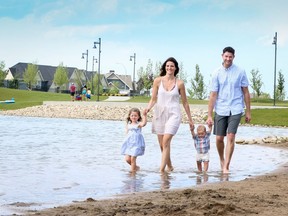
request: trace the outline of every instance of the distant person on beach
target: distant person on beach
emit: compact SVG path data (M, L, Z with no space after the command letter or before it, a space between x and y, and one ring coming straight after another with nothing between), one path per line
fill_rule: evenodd
M224 47L222 55L222 64L215 72L212 77L211 90L208 108L208 113L207 124L210 125L214 124L214 128L213 132L216 136L216 144L220 160L220 163L223 173L229 173L229 167L233 153L235 144L235 138L242 115L245 113L245 120L247 123L251 121L250 102L250 96L248 88L249 84L248 79L244 70L232 63L235 56L235 50L231 47ZM226 148L225 150L224 138L227 134L227 139ZM215 110L214 123L212 117L214 108ZM246 113L244 110L244 101L246 106Z
M197 153L196 154L196 160L198 171L201 172L203 171L202 164L203 162L204 168L204 172L206 172L208 171L209 163L209 159L210 141L210 137L212 129L212 124L208 125L209 130L207 132L205 125L200 124L197 128L197 133L194 132L194 126L193 126L191 131L194 142L194 145Z
M178 63L175 58L171 57L165 61L161 67L160 72L160 76L154 79L153 86L152 95L147 107L144 111L145 114L149 112L153 107L156 103L152 123L152 133L157 134L162 156L160 168L160 172L164 172L167 165L167 171L173 171L173 168L170 156L170 148L172 137L176 134L181 122L181 118L180 97L189 121L190 129L192 128L193 124L189 104L187 100L185 87L184 82L176 77L179 72L179 68Z
M140 167L136 165L136 160L138 156L140 156L144 155L145 149L145 143L144 138L142 134L142 127L144 127L145 126L147 122L147 118L146 114L143 114L143 118L141 117L141 113L139 109L137 108L132 108L129 112L128 114L126 128L126 137L122 145L121 150L121 155L125 155L125 159L127 163L131 166L131 172L135 172L135 171L139 170Z
M70 91L71 101L74 101L75 99L76 86L75 86L73 82L70 87Z
M87 101L86 100L87 86L85 85L83 86L81 92L82 90L82 100L83 100Z
M87 90L86 97L89 101L91 98L91 91L89 87Z

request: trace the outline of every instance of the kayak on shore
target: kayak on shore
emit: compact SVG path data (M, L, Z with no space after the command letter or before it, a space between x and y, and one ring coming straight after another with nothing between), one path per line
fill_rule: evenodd
M11 100L0 101L0 103L4 103L8 104L11 103L15 103L15 101L13 97Z

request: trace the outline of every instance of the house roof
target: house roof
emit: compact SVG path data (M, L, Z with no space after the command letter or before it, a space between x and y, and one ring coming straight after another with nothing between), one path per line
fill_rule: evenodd
M109 73L105 74L105 76L108 81L109 78L109 80L113 79L118 80L118 79L122 81L124 83L131 89L133 89L132 84L132 80L130 75L119 75L114 72L115 71L110 71Z
M38 66L38 69L43 79L43 81L51 81L54 79L54 75L58 66L40 65L35 64ZM24 63L20 62L15 65L9 68L14 78L23 78L23 75L29 63ZM73 67L67 67L68 74L68 78L70 78L71 77L73 73L77 68Z

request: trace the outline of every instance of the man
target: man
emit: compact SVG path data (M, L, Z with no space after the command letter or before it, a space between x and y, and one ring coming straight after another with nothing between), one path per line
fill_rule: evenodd
M210 97L208 107L208 113L207 124L210 125L214 124L214 128L213 132L216 136L216 144L220 160L221 168L224 173L229 173L229 166L233 154L235 143L235 137L242 115L244 115L244 101L246 106L245 119L247 123L251 121L250 102L250 96L248 88L249 84L245 71L233 64L233 62L235 55L235 50L231 47L227 47L223 49L222 58L223 62L221 67L216 70L212 77L212 81ZM214 107L215 111L214 121L213 123L212 117ZM225 150L224 138L227 134L226 146Z
M73 82L70 87L70 89L71 101L74 101L75 97L76 87Z

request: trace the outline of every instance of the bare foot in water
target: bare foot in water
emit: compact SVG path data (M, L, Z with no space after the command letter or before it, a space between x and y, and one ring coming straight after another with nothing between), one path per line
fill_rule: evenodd
M135 169L131 169L131 172L135 172L140 170L140 167L138 166L137 165Z
M172 165L171 167L167 167L167 171L170 172L171 172L175 169L174 168Z
M223 169L222 173L223 171L223 174L229 174L229 170L227 169Z

